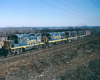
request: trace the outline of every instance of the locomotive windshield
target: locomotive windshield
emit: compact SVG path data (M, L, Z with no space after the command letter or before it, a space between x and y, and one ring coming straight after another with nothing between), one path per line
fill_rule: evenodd
M30 34L30 36L34 36L34 34Z
M42 37L47 37L50 41L51 38L49 33L42 33Z
M18 42L18 37L15 35L10 35L9 37L8 35L8 40L14 40L14 43L17 44Z
M42 37L45 37L45 33L42 33Z
M8 35L8 40L14 40L19 38L15 35L10 35L9 37Z
M43 32L42 37L49 37L51 35L48 33L44 33Z
M37 34L37 36L40 36L40 34Z

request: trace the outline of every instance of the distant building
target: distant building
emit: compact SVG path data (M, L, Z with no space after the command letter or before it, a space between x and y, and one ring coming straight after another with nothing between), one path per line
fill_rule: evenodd
M91 30L85 30L85 35L87 36L91 35Z

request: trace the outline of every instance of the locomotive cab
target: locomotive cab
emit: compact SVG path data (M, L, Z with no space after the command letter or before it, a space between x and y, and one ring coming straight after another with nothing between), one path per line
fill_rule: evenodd
M18 44L18 37L15 35L11 35L7 37L8 39L8 40L4 42L4 46L7 50L8 49L12 47L14 47L15 44Z
M43 42L47 45L49 40L51 39L50 36L50 34L48 33L43 33L42 36L42 42Z
M5 41L4 42L4 47L3 45L1 52L0 50L1 54L2 55L6 57L9 53L11 47L14 47L14 44L18 44L18 37L15 35L11 35L7 37L9 39Z
M67 38L68 40L69 34L68 32L67 32L65 32L65 38Z
M48 33L43 33L42 36L42 42L46 42L50 40L50 34Z
M18 44L18 36L14 35L10 35L9 37L8 35L8 41L10 44L9 43L10 47L14 47L14 44Z

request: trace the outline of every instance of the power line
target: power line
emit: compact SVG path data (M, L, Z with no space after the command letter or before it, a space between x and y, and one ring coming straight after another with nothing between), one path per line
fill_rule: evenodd
M83 17L72 13L63 9L51 4L41 0L38 1L40 1L51 6L63 11L71 14L77 16L86 20L94 22L93 20L89 19ZM97 23L96 21L95 23Z
M96 0L96 1L100 6L100 3Z
M58 0L55 0L58 2L66 6L67 7L68 7L74 10L75 11L76 11L84 15L89 18L92 18L79 11L65 4Z
M89 19L82 17L78 15L72 13L63 9L51 4L41 0L38 0L44 3L54 7L58 9L71 14L77 16L86 20L90 20Z
M96 2L92 0L93 3L100 9L100 7L95 3Z
M88 9L90 7L91 8L90 4L89 6L88 3L82 0L80 1L83 1L83 3L86 3L84 4L88 6ZM90 9L90 11L94 11L92 10ZM99 15L97 12L96 13Z
M58 0L55 0L58 2L74 10L80 13L85 15L85 14L69 6L63 3Z
M74 10L77 12L81 13L81 14L85 15L85 14L69 6L63 3L58 0L55 0L58 2ZM86 16L87 16L87 15L86 14Z
M42 2L54 7L63 11L67 12L76 16L77 16L77 15L65 10L56 6L51 4L44 1L40 0Z

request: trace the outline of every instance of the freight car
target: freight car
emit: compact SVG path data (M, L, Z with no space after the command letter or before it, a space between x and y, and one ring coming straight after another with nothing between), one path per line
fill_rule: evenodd
M24 52L31 49L35 49L35 48L37 49L41 47L54 45L58 43L62 43L71 42L73 40L77 40L79 37L84 36L84 32L80 31L79 32L75 31L68 31L66 32L56 32L48 33L50 32L46 33L36 33L22 34L16 34L8 36L8 40L4 42L4 46L3 46L1 51L0 49L0 53L4 56L10 55L14 55L18 54L22 52Z
M77 31L67 31L69 34L68 41L71 42L73 40L77 40L78 38L78 36Z

